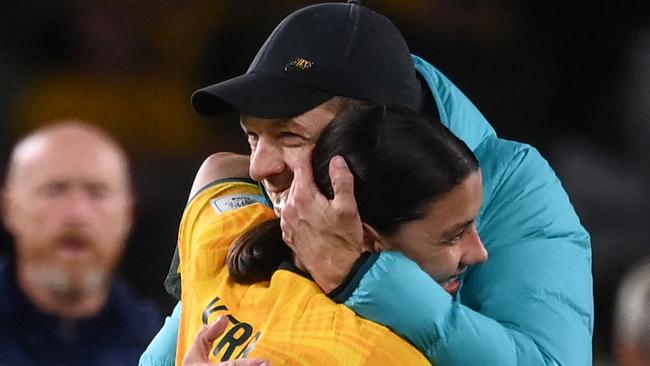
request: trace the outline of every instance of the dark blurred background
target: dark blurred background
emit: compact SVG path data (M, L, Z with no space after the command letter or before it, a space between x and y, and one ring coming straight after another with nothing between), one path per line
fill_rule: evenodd
M295 9L316 1L280 0L61 0L57 1L25 0L4 3L0 15L0 162L4 168L10 147L22 135L47 121L69 117L87 119L107 129L121 141L131 156L139 201L136 225L122 266L126 277L141 293L157 300L163 310L170 310L173 302L161 286L175 245L177 227L194 173L206 155L217 150L248 151L235 116L204 120L193 113L188 99L194 89L244 72L264 39L281 19ZM364 4L390 17L401 29L413 52L436 65L469 96L503 137L529 143L540 149L560 176L585 226L592 234L596 306L595 365L611 365L611 313L618 284L625 269L650 253L648 212L650 202L650 13L646 2L458 0L366 0ZM2 252L11 252L11 243L3 231L0 236Z

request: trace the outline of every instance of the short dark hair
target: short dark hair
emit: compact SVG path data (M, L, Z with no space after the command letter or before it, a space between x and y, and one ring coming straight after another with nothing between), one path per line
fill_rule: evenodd
M392 235L398 230L401 224L419 219L425 215L427 208L460 183L472 173L479 169L478 161L466 144L454 135L439 122L404 108L392 106L368 105L346 108L322 131L312 154L313 177L318 189L331 200L334 195L329 175L329 163L331 158L338 155L344 157L354 177L355 196L361 219L383 235ZM228 263L231 276L238 283L253 283L269 279L282 261L291 259L292 254L282 240L282 234L277 219L251 229L236 241L229 252Z

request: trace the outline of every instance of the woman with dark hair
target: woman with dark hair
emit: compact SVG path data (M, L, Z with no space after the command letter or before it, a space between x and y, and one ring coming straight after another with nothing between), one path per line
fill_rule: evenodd
M283 241L279 221L271 208L260 203L262 192L256 184L238 179L214 179L243 176L248 169L244 158L230 154L215 154L199 170L193 189L194 194L184 213L179 234L179 250L183 308L180 321L177 360L179 365L203 324L213 323L218 315L228 315L229 327L215 343L210 359L224 361L247 356L265 358L279 364L403 365L429 364L427 360L411 345L384 327L360 318L347 308L330 300L293 260L292 252ZM485 260L487 255L476 230L475 220L482 202L481 176L477 161L467 146L444 127L410 111L390 107L362 106L341 114L322 132L312 152L314 182L325 196L331 199L334 195L328 171L331 159L341 156L345 159L354 177L354 191L363 225L366 256L376 256L375 252L382 250L397 250L412 258L450 293L457 293L465 266Z
M321 134L312 153L313 178L318 188L330 200L334 195L329 174L329 161L337 155L346 160L354 177L355 196L360 216L364 224L365 240L369 251L398 250L410 257L452 294L459 290L458 275L465 269L453 261L444 266L450 248L464 236L471 237L469 242L477 248L472 253L477 256L476 262L484 261L487 255L478 235L474 221L482 202L481 180L478 162L467 146L443 126L406 110L374 106L357 108L336 118ZM278 217L250 230L237 240L231 248L228 258L229 271L235 281L246 284L268 280L282 262L292 260L292 253L282 240ZM453 222L461 227L445 227L444 221L454 221L448 210L432 217L431 206L448 194L452 196L454 188L468 188L457 194L469 211L465 220ZM427 226L428 241L419 241L412 237L420 226ZM448 233L442 233L446 228L453 229Z

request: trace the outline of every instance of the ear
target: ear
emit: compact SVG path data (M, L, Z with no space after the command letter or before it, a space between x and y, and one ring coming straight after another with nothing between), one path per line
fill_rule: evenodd
M391 247L387 240L378 232L371 226L365 223L362 223L363 231L364 235L363 240L364 248L369 251L374 252L385 251L391 249Z

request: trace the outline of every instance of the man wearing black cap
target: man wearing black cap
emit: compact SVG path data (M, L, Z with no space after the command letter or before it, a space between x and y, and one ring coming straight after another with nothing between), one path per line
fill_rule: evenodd
M412 342L434 363L445 365L591 365L591 340L593 329L593 305L590 240L552 169L533 147L498 138L492 127L474 106L445 76L425 61L409 54L408 46L389 19L353 2L322 4L303 8L285 18L268 38L244 75L201 89L192 98L194 108L204 116L234 111L242 113L242 123L251 143L250 176L262 184L274 206L290 208L281 213L285 240L324 291L366 318L384 324ZM420 269L416 264L396 252L362 257L356 239L360 224L354 199L323 200L308 182L309 174L294 174L295 167L304 166L300 152L310 148L315 135L339 112L358 103L395 104L427 113L438 113L441 122L466 142L478 157L483 171L484 200L477 226L490 256L488 263L468 268L461 279L462 287L455 299ZM332 165L332 182L339 192L352 191L348 170ZM344 243L348 244L318 246L318 243Z

